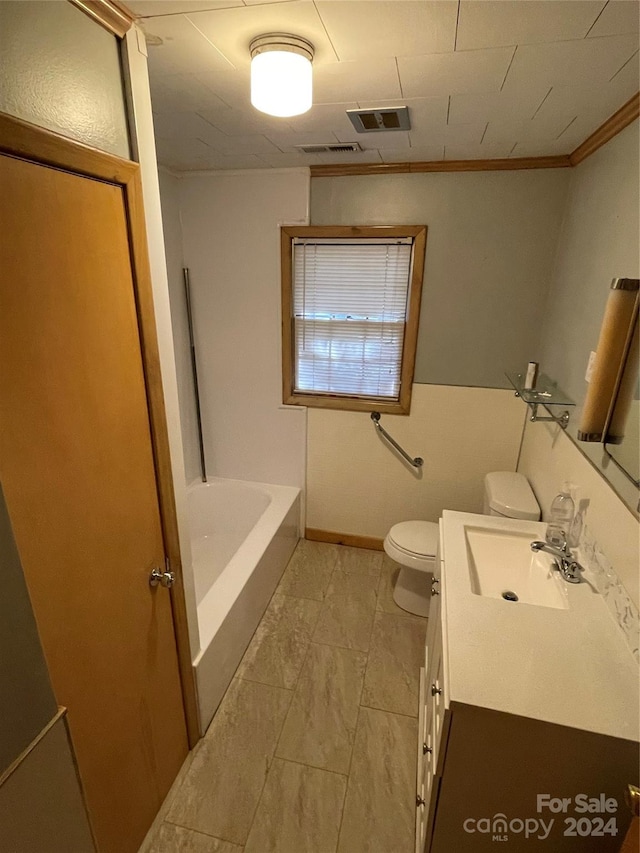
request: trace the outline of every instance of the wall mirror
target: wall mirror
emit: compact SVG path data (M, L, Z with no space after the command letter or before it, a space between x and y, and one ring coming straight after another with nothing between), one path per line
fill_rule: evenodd
M640 364L638 305L637 300L628 349L620 370L616 389L612 402L605 430L604 440L605 450L615 465L630 478L636 487L640 487Z
M610 484L629 509L636 514L640 513L640 399L638 334L639 279L614 279L611 284L609 296L602 321L594 371L584 401L578 401L576 415L572 417L567 433L579 449Z

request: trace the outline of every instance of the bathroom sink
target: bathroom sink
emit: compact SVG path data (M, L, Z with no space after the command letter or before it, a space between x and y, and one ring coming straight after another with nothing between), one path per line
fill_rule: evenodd
M471 591L477 595L500 599L513 603L522 603L558 609L569 609L565 585L557 571L553 570L553 558L545 553L531 551L530 545L535 537L530 534L469 526L465 526L465 530Z

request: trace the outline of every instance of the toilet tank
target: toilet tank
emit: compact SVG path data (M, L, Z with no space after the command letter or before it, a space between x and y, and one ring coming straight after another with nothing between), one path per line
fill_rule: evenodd
M516 472L491 472L484 477L484 497L483 514L538 521L540 517L540 508L526 477Z

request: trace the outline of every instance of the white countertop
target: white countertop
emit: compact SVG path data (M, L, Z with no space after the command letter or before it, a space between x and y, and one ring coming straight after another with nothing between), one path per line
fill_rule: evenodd
M620 630L599 593L587 583L565 584L569 607L563 610L480 596L471 591L464 525L531 534L532 539L544 539L546 524L450 511L445 511L441 519L444 569L440 584L443 612L445 665L448 676L448 701L473 705L629 740L640 740L640 684L638 667ZM594 580L585 571L585 580Z

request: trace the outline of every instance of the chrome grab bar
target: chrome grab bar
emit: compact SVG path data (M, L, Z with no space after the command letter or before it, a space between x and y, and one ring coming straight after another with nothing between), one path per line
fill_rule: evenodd
M375 411L370 414L375 427L394 448L409 464L416 468L421 468L425 461L420 457L411 458L405 451L388 433L380 424L380 413Z

